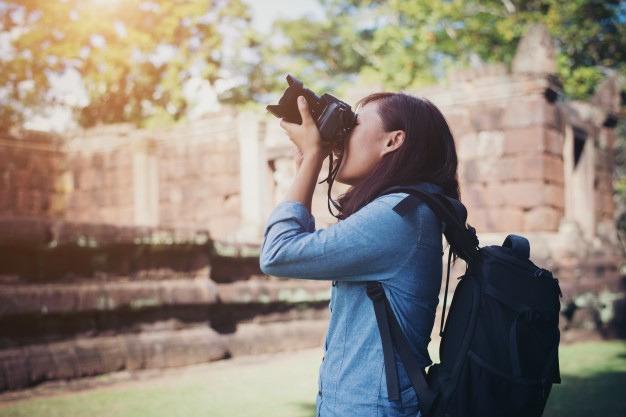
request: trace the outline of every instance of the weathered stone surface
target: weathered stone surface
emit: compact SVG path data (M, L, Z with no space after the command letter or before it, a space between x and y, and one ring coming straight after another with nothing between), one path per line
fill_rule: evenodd
M0 148L9 150L0 152L0 161L8 188L0 187L0 216L26 216L66 218L76 222L103 223L119 225L147 224L180 227L209 227L223 212L212 213L199 209L215 196L222 201L239 193L239 159L238 142L231 124L235 121L231 108L191 124L184 124L160 131L134 130L128 125L113 128L105 127L78 132L76 137L64 140L48 135L35 135L24 132L20 138L0 138ZM186 197L177 199L161 198L160 195L169 196L178 191ZM223 237L228 235L229 229L220 228ZM225 218L225 222L233 226L232 218ZM237 208L230 216L240 216Z
M551 207L537 207L531 209L524 213L524 230L529 231L557 231L559 226L560 220L563 214L562 212L555 208Z
M39 132L23 131L20 138L5 136L0 136L0 164L2 176L0 183L0 217L15 216L35 216L43 218L57 215L56 206L66 204L67 190L61 189L55 186L57 179L64 176L67 172L65 164L67 157L63 150L65 140L55 135Z
M563 135L553 129L548 129L542 126L533 125L526 127L507 129L504 132L503 154L508 155L515 154L532 155L551 154L562 158L563 148Z
M522 98L511 102L506 108L502 117L502 127L508 129L516 129L537 126L542 126L559 130L562 128L563 120L558 107L547 102L543 97L539 95L535 97L531 96Z
M493 162L492 174L491 179L496 181L507 182L530 180L542 181L554 183L560 185L564 183L564 168L562 159L556 156L545 154L517 154L519 155L502 157Z
M617 74L614 74L601 82L595 90L594 95L591 101L593 104L600 107L607 112L617 114L620 110L621 106L621 97L622 85Z
M500 207L502 206L515 207L522 209L529 209L544 206L549 206L561 209L564 207L563 197L563 190L560 186L535 180L523 180L498 183L494 182L487 185L487 192L491 203L491 207Z
M218 298L218 290L216 284L210 280L186 279L188 280L167 280L155 281L64 284L26 285L0 285L0 316L41 313L42 314L53 314L86 311L97 311L112 310L121 308L140 309L146 307L193 304L208 304L215 303Z
M473 209L469 212L468 219L468 223L475 227L478 234L482 232L501 232L508 231L512 232L524 230L524 221L523 210L518 208L491 208L489 209Z
M244 324L240 325L236 333L227 336L227 343L230 353L234 356L291 350L319 346L323 343L323 339L328 323L324 320L312 320L310 321L304 321L284 323L276 323L272 325Z
M487 193L487 186L483 183L469 183L462 187L461 194L461 199L468 209L471 207L472 210L489 207L491 203L490 202L489 197Z
M153 244L176 244L187 243L204 244L210 240L210 234L208 230L200 228L151 227L141 226L122 226L100 223L82 223L25 216L15 217L4 216L0 218L0 244L17 245L25 244L35 246L50 245L54 247L66 244L76 244L88 247L104 246L116 244L138 244L142 243Z
M556 50L554 42L547 28L542 24L536 24L530 28L522 38L517 48L512 64L512 72L517 73L548 74L552 74L556 73Z
M561 185L564 181L563 162L560 157L544 154L517 154L519 155L494 157L488 156L463 161L459 168L461 179L470 186L474 186L478 183L500 184L534 180L541 183L548 182Z
M146 308L173 306L212 304L266 303L286 303L291 304L329 300L330 294L330 285L329 281L271 279L258 277L253 279L226 284L217 284L209 279L183 279L129 282L115 282L64 284L26 285L0 285L0 317L24 314L49 314L72 313L95 311L110 311L122 309L140 310Z
M497 131L502 129L503 116L506 114L506 110L502 107L490 106L486 107L481 105L477 105L470 108L470 124L473 130L477 132L484 132Z
M24 388L43 380L69 379L122 370L175 367L217 360L233 356L290 350L317 346L321 345L327 325L326 320L303 320L294 322L263 324L250 323L242 324L236 333L229 335L221 335L206 327L131 335L92 338L24 347L19 349L10 349L0 350L0 391Z
M504 133L501 131L495 130L497 131L482 131L464 136L460 139L460 143L457 149L458 157L464 159L481 158L500 157L504 152Z
M455 139L458 140L462 135L472 131L472 126L470 121L468 109L459 109L452 111L452 110L445 113L445 117L451 131Z
M0 391L23 388L43 380L68 379L94 375L126 369L138 369L187 365L221 359L227 356L227 347L223 338L209 328L196 328L169 332L96 338L29 346L18 349L0 350Z
M330 283L327 281L303 280L282 280L257 280L241 281L230 284L219 284L219 300L223 303L248 303L252 302L267 303L274 303L278 302L287 303L309 302L330 300Z

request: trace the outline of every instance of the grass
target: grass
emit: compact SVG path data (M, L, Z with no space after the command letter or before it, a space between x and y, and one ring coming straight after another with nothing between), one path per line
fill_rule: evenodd
M612 341L610 342L598 342L580 343L562 347L559 351L562 381L561 385L554 385L546 407L545 417L586 417L591 416L614 417L621 417L626 415L626 341Z
M322 349L311 349L303 351L243 358L166 371L162 375L136 381L118 382L107 386L74 392L58 392L52 395L27 398L0 405L0 417L28 417L103 417L107 416L126 417L144 416L159 417L207 416L250 417L256 416L291 417L313 417L319 365L321 361ZM626 416L626 342L622 341L580 343L560 347L560 357L562 384L554 385L545 412L546 417Z

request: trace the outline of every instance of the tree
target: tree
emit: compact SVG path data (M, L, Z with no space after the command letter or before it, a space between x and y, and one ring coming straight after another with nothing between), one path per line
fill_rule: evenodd
M291 62L300 62L299 66L305 73L315 67L326 72L325 77L347 78L349 74L359 74L377 78L379 82L391 89L406 89L433 83L453 67L470 65L474 61L511 63L518 42L532 23L541 22L545 24L560 47L558 59L558 71L563 81L566 94L576 99L589 96L607 68L615 69L626 75L626 3L619 0L462 0L432 1L322 0L328 22L312 24L301 21L279 22L275 28L284 35L285 43L275 56L279 56L288 50L292 55Z
M290 73L304 82L305 86L319 94L336 89L353 79L367 63L357 44L364 34L355 30L353 23L348 17L344 20L343 16L336 16L332 19L321 21L311 21L304 17L293 19L279 19L275 21L273 34L263 38L257 33L250 34L251 39L247 44L252 46L251 51L254 57L247 60L241 58L238 67L246 80L220 97L224 101L237 104L253 101L268 102L268 94L282 92L286 87L285 74Z
M88 126L98 123L129 122L140 124L150 117L164 117L175 121L184 115L187 104L181 85L193 76L198 76L213 82L218 78L223 56L222 49L224 38L219 27L226 26L247 29L251 19L246 7L240 0L209 1L205 0L68 0L62 1L30 0L12 1L0 1L0 30L8 44L0 58L1 104L0 129L17 123L28 108L55 104L50 97L50 75L73 71L78 72L88 95L88 103L76 110L81 125Z

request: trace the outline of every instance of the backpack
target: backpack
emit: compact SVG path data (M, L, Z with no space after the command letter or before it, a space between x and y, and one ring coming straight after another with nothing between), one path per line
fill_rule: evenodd
M398 381L393 348L397 350L417 394L422 417L533 417L542 415L553 383L561 383L558 357L560 298L562 294L557 280L550 271L539 267L529 260L530 248L528 240L522 236L509 234L501 245L479 247L475 229L466 225L467 211L459 200L437 193L432 193L408 186L393 186L378 195L400 192L410 194L393 208L398 212L409 199L425 202L442 222L442 230L450 246L440 334L440 362L432 365L425 372L424 365L417 362L390 306L380 282L372 281L367 283L367 294L373 303L382 343L388 393L391 400L399 400ZM454 292L447 321L445 317L452 250L467 263L467 267Z

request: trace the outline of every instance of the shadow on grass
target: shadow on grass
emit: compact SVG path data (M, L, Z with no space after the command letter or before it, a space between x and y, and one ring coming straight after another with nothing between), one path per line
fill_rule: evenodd
M553 385L544 415L546 417L587 417L591 416L614 417L621 417L626 416L626 372L600 372L586 377L567 375L562 375L562 383ZM623 359L626 355L620 354Z
M626 385L626 372L605 372L586 377L567 375L562 375L562 383L553 385L551 393L543 417L588 417L592 416L611 417L621 417L626 416L626 393L624 389ZM300 402L294 404L298 409L297 417L315 417L315 403L307 402Z
M298 410L297 414L293 416L296 417L315 417L316 406L315 402L310 402L306 401L308 402L301 402L291 403L294 404L294 408L297 408Z

